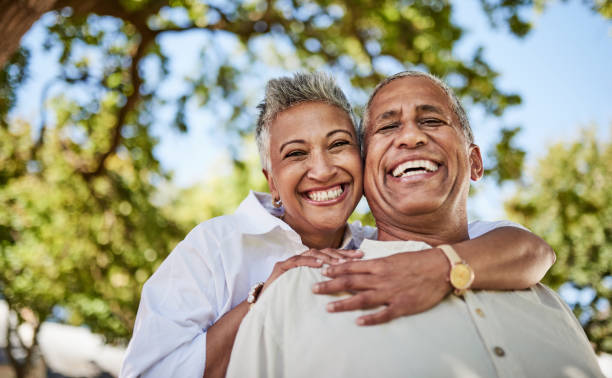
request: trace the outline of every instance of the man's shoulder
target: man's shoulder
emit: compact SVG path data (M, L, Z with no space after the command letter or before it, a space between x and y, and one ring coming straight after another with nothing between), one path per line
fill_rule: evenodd
M279 311L286 314L294 309L296 304L305 305L304 301L315 301L325 296L316 295L312 293L312 286L316 283L326 279L321 273L321 269L301 266L286 271L273 282L260 297L257 302L253 307L254 311L269 313Z
M517 223L508 220L486 221L480 220L476 220L468 223L468 231L470 238L475 238L493 230L498 228L505 227L513 227L522 229L528 231L525 227Z

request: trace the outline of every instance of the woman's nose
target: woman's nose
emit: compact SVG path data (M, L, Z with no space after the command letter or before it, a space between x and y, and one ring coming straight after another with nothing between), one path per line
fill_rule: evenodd
M324 153L313 154L310 162L307 176L311 179L317 181L321 182L325 182L331 179L337 172L337 168L333 162L330 156Z

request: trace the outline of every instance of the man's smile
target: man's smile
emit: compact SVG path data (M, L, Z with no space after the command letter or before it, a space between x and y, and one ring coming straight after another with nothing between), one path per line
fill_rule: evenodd
M402 162L398 164L388 172L393 178L397 178L401 179L410 177L418 175L424 175L434 173L437 171L441 164L432 160L426 159L410 159Z

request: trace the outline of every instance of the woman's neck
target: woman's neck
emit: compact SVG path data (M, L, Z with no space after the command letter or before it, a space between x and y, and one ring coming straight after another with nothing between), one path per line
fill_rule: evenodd
M334 248L338 249L341 247L345 232L346 225L335 232L331 233L316 233L310 234L302 233L300 234L303 244L310 248L315 249Z

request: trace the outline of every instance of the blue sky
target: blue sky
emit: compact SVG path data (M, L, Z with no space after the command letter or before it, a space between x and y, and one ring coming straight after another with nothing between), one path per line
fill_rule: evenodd
M527 151L527 172L546 152L548 147L555 143L574 140L580 137L579 129L592 125L598 128L598 136L609 141L612 122L612 23L592 12L578 1L563 3L555 2L542 13L533 15L534 29L523 39L514 38L503 30L491 31L476 1L455 1L456 21L469 31L456 51L460 54L471 51L478 44L484 45L486 59L500 74L498 84L502 89L518 92L522 97L522 104L507 111L501 119L485 116L475 108L469 113L476 135L476 142L487 152L499 137L498 131L501 126L522 126L523 130L517 137L516 144ZM503 218L502 200L513 192L514 186L510 185L500 189L485 180L476 186L480 189L479 194L470 200L471 215L479 218L490 219Z
M502 118L486 116L478 108L469 110L477 141L485 154L495 143L503 126L522 126L523 130L517 138L517 144L527 151L528 170L552 143L577 139L581 127L595 125L601 138L609 139L612 122L612 22L592 12L578 1L560 3L555 1L541 14L532 14L535 28L523 39L516 38L503 29L491 30L476 0L453 1L455 9L453 17L466 31L456 50L458 55L471 55L477 45L485 46L485 59L500 73L498 84L502 89L519 93L523 99L523 104L507 111ZM196 126L187 135L169 131L170 118L161 114L156 131L161 140L156 152L164 167L175 172L175 183L180 186L186 186L202 180L226 151L218 140L224 136L218 130L219 120L212 114L193 107L188 113ZM35 124L39 123L41 91L45 83L57 73L57 67L52 64L54 53L43 54L40 48L43 38L43 31L39 24L24 37L24 43L33 48L35 58L31 70L31 80L21 89L18 106L12 116L24 118ZM207 43L206 38L196 32L167 37L162 46L169 54L181 58L172 60L171 70L179 77L202 69L197 47ZM478 195L470 200L471 217L485 219L504 218L502 200L513 192L514 187L510 185L499 188L485 180L477 184ZM181 86L178 82L169 81L167 91L179 91ZM265 78L277 76L280 72L265 72Z

